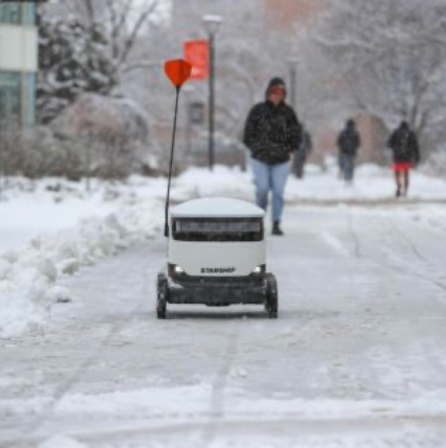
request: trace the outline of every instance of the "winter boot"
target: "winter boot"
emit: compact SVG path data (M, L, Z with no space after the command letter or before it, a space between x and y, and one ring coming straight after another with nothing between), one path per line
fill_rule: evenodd
M280 223L279 221L275 221L273 224L272 231L272 235L279 236L283 236L284 234L280 227Z

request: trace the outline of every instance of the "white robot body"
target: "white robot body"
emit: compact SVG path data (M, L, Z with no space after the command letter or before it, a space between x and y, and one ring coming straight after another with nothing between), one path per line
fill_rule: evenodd
M266 243L263 233L263 210L251 204L238 200L219 198L193 200L175 207L171 211L169 244L168 251L168 262L178 270L190 276L217 277L238 277L247 276L258 271L266 264Z
M193 200L174 207L171 211L169 220L168 261L166 272L159 273L157 287L158 294L157 307L157 316L162 319L166 318L166 304L203 304L209 306L226 306L234 304L263 304L269 317L276 318L278 313L278 296L276 279L272 274L266 272L266 242L264 230L264 211L253 204L238 200L221 198L206 198Z

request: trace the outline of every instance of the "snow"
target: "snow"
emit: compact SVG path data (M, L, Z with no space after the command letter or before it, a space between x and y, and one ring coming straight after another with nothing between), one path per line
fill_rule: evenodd
M82 444L71 438L63 436L55 436L38 445L38 448L88 448L87 445Z
M51 317L40 334L24 333L18 338L0 340L0 446L86 446L90 448L180 447L291 447L320 448L443 447L446 434L445 327L444 277L445 229L433 227L430 222L415 218L425 212L437 222L445 208L442 204L410 204L402 203L356 206L288 205L284 220L285 238L268 238L268 268L278 276L280 296L280 319L266 320L261 307L237 307L213 309L188 306L168 307L169 320L157 321L155 315L155 278L165 256L165 241L160 228L152 228L148 218L163 213L162 202L154 200L164 181L136 179L119 188L122 194L115 200L124 234L111 225L117 242L128 243L128 250L103 254L100 263L80 269L72 276L60 276L57 253L50 256L57 270L47 265L41 269L50 280L57 273L58 286L70 292L71 303L51 306ZM141 189L133 198L130 192L137 183ZM159 234L144 242L140 229L148 236ZM80 235L78 227L64 232ZM97 217L93 221L109 230Z
M225 198L202 198L185 202L171 209L171 216L176 218L195 217L211 217L215 218L222 217L231 217L238 218L243 217L262 218L264 215L264 211L251 203L243 201Z
M58 198L51 194L39 191L38 192L13 198L0 202L0 213L2 217L0 221L0 250L12 249L22 245L33 235L37 234L54 232L63 229L73 228L81 219L94 215L101 217L106 215L114 208L109 204L105 203L96 195L91 198L78 198L67 195L63 198Z
M323 172L320 167L313 165L306 165L306 176L302 181L290 175L286 191L286 201L291 202L304 202L337 203L341 201L366 202L386 202L394 199L394 185L393 174L390 169L368 164L361 165L357 168L353 185L346 184L339 179L337 173L337 168L332 161ZM253 201L254 189L251 172L243 172L237 168L231 169L219 166L212 172L196 168L191 168L179 177L176 181L177 192L183 193L185 197L226 196ZM446 181L414 170L412 174L409 199L413 201L446 201Z
M0 337L6 338L17 337L27 331L42 331L51 314L51 307L56 302L72 301L69 291L59 285L59 280L65 275L75 275L81 268L113 255L132 244L158 234L163 223L163 205L166 183L165 179L149 179L134 177L125 183L93 183L92 193L86 193L84 184L53 179L32 182L21 179L10 180L0 207ZM446 181L417 172L413 172L410 199L397 202L393 199L393 179L390 170L371 165L359 166L354 185L345 185L337 177L336 169L333 164L324 171L315 166L308 166L306 179L300 180L290 176L286 194L288 203L317 205L368 204L387 205L392 208L374 211L375 214L400 215L442 233L446 231L446 211L443 204L446 200ZM254 190L250 172L217 166L212 173L205 169L191 168L173 181L172 204L195 198L223 196L253 202ZM346 250L335 237L324 232L325 241L340 252Z
M394 187L393 174L390 169L380 167L372 165L362 165L357 168L354 182L351 186L340 181L337 176L337 170L333 167L322 176L309 174L303 181L291 177L287 195L288 200L319 201L365 201L369 202L378 201L389 201L394 199ZM445 180L437 179L413 171L410 189L410 200L446 200Z
M404 117L411 120L411 125L417 132L422 141L427 135L435 141L441 142L444 117L444 47L435 23L443 23L436 18L444 16L445 4L441 1L432 1L428 10L420 0L409 0L398 2L383 0L363 4L352 0L345 0L334 3L308 31L306 45L309 73L313 81L313 86L304 77L302 91L310 90L309 96L316 105L313 89L319 84L313 78L319 75L323 80L326 73L337 72L342 79L348 80L344 86L339 85L334 105L337 111L344 110L346 119L356 109L349 102L361 103L361 111L368 116L378 117L388 130L394 129ZM324 97L325 122L330 115L330 102L325 92L320 92ZM421 99L418 93L423 82L425 86ZM430 49L426 52L417 52L424 45ZM331 114L339 117L343 114ZM422 118L427 114L429 119ZM397 56L394 48L398 48Z
M241 396L232 390L228 394L223 412L225 419L230 421L238 419L258 421L290 417L297 418L301 421L322 420L347 420L365 418L426 418L431 417L442 418L446 417L446 394L437 391L412 400L338 400L321 397L315 400L281 398L261 399L249 396ZM126 417L126 415L137 414L139 419L156 419L168 415L177 422L191 420L207 415L209 403L213 390L213 385L204 382L188 386L174 386L105 393L87 394L69 394L57 407L57 411L63 419L70 419L73 415L82 414L84 418L98 419ZM24 409L39 409L35 400L14 403ZM237 374L242 380L250 381L246 370L242 369ZM41 398L41 410L50 398Z
M70 183L66 183L64 191L51 194L40 185L36 192L23 194L0 203L0 211L5 218L1 222L0 257L0 337L15 337L28 330L40 330L50 315L51 304L69 300L69 292L57 285L58 276L65 274L72 275L82 267L90 265L101 259L113 255L130 244L136 231L139 239L151 235L156 227L160 223L161 207L158 202L150 201L140 206L129 205L121 211L119 204L101 200L97 193L84 199L80 197L70 198ZM126 223L124 228L117 216L119 210L119 217ZM112 194L104 188L103 195ZM79 190L74 190L75 197L79 194ZM124 195L123 202L130 200ZM9 239L12 233L16 238ZM93 218L86 217L93 214Z
M185 198L196 197L220 197L225 196L231 198L247 199L252 201L253 188L249 174L240 170L239 168L229 168L222 166L215 166L212 172L201 168L196 168L192 167L178 177L175 181L175 193Z
M90 265L97 260L114 254L120 249L126 246L127 231L121 227L114 214L102 220L97 218L82 221L74 229L61 231L54 235L36 237L21 249L8 251L3 255L1 263L0 293L2 310L0 317L0 329L3 337L10 337L21 333L28 328L39 328L45 321L48 316L51 304L59 300L64 301L68 299L70 293L56 285L59 274L73 274L82 266Z
M89 129L94 128L99 135L106 135L111 133L110 123L113 123L113 132L117 134L120 132L134 141L146 142L148 133L147 125L148 119L143 109L136 103L127 98L112 98L91 93L84 93L70 106L63 110L51 124L52 128L58 132L56 134L79 139L82 135L88 135Z

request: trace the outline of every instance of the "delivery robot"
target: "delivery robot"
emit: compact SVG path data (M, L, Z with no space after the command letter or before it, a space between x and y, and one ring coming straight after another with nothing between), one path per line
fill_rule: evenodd
M172 208L170 213L169 222L167 269L158 275L157 288L157 315L160 320L167 317L167 304L202 304L215 307L237 304L255 304L264 305L268 318L278 318L278 292L276 279L273 274L267 273L266 258L266 244L264 228L264 211L253 204L240 200L224 198L203 198L189 201Z
M177 206L170 210L170 196L179 100L182 85L191 77L192 66L182 58L165 62L165 73L176 89L175 107L165 209L164 235L168 241L167 269L157 276L157 318L166 319L168 304L203 304L209 306L227 306L233 304L260 304L265 306L268 317L275 319L278 315L278 295L276 278L271 274L266 272L266 245L264 229L264 211L253 204L238 200L223 198L205 198L192 200Z

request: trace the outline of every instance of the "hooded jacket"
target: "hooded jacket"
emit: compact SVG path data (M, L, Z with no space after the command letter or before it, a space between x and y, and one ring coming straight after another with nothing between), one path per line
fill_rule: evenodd
M394 163L403 163L407 162L418 163L420 158L419 151L419 147L416 135L409 127L407 124L403 123L394 131L389 140L388 145L392 150Z
M283 101L277 106L272 102L266 99L266 101L255 105L251 110L246 121L243 140L245 144L249 149L253 158L267 164L277 164L284 163L290 160L290 154L299 149L301 142L301 126L293 109ZM271 89L277 86L282 86L284 89L284 82L279 78L274 78L269 84L266 93L267 98Z
M352 156L356 156L359 148L361 144L361 140L359 134L353 121L349 120L346 127L340 134L337 141L337 145L341 154Z

